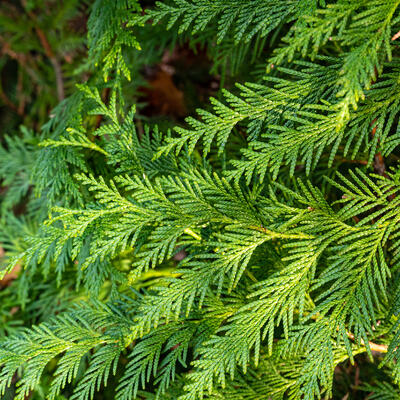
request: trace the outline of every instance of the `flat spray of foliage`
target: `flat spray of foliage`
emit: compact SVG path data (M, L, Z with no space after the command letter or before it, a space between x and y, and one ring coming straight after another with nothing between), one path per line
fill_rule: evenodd
M400 151L400 0L164 0L148 6L135 0L97 0L88 5L87 57L77 69L87 78L56 107L39 135L23 127L21 133L8 136L0 150L0 175L3 179L0 237L9 259L2 276L18 264L24 267L17 281L23 328L14 323L17 317L4 318L4 331L0 345L0 397L11 393L18 400L34 395L35 399L200 400L322 399L339 396L335 367L363 356L377 367L360 386L375 399L399 399L400 362ZM140 79L139 69L179 42L205 49L222 81L234 79L240 83L222 91L192 117L170 130L139 122L131 90ZM23 198L26 204L22 218L10 212ZM1 312L12 305L5 300ZM80 3L70 1L71 10Z

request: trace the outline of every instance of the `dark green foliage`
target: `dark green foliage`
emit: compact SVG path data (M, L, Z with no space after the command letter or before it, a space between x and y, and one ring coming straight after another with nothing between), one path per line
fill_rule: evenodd
M30 395L38 399L196 400L203 399L261 400L346 398L399 399L400 293L400 252L399 81L400 0L283 1L279 0L177 0L154 2L96 0L89 3L66 2L50 15L64 22L78 16L87 22L87 57L83 50L83 37L46 17L38 26L33 18L48 2L22 2L18 10L32 26L30 32L60 30L56 61L47 53L46 68L52 68L55 80L45 88L55 93L59 59L70 42L75 51L74 71L65 87L66 97L56 105L36 97L19 130L12 121L0 147L0 246L5 250L1 278L22 266L17 278L0 292L0 395L22 400ZM180 121L153 119L141 102L150 64L165 72L168 57L177 57L180 48L209 56L209 71L217 73L222 89L193 117ZM11 16L2 16L9 3L0 12L10 43L16 42L23 29ZM46 124L40 114L31 124L38 106L53 108ZM355 384L350 381L347 365L356 364ZM30 46L22 51L32 55Z

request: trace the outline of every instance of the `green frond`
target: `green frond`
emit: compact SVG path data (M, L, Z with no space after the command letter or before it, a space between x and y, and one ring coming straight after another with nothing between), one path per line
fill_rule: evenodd
M242 41L246 42L252 39L256 35L265 36L285 21L291 19L296 11L297 1L292 0L288 1L275 1L271 2L242 0L236 1L231 0L227 1L219 0L215 1L205 0L174 0L167 4L160 2L156 2L156 8L149 10L145 18L140 18L139 21L145 21L150 18L156 23L165 19L167 20L167 28L170 29L179 21L179 33L189 30L194 34L203 30L209 25L213 23L217 26L217 44L221 43L228 34L232 35L236 43Z
M262 400L345 398L366 390L371 398L397 398L400 379L400 232L399 101L400 67L397 55L400 33L399 0L267 0L167 0L152 2L130 0L81 2L70 0L39 16L39 11L54 0L21 2L20 7L0 4L0 36L7 35L0 56L0 117L3 122L3 106L24 113L24 125L0 139L0 397L20 399L91 400L98 398L162 400ZM175 89L189 110L200 104L196 117L178 115L176 121L154 115L149 95L158 83L149 76L154 69L168 80L167 91ZM64 85L64 98L50 113L50 120L40 129L44 117L34 114L48 114L52 103L35 97L35 105L20 98L27 76L48 95L48 84L34 79L45 71ZM87 59L83 60L83 39L67 31L87 21ZM15 63L18 77L9 84L2 76ZM214 75L197 82L198 69ZM57 35L44 37L48 25ZM183 56L193 64L180 66ZM29 33L26 45L19 32ZM212 93L209 106L200 105Z

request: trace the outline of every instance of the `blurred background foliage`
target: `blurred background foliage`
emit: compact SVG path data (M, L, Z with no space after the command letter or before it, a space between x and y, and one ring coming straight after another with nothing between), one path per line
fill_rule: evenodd
M117 79L104 80L103 71L97 67L99 47L95 43L100 38L90 37L90 15L99 11L105 2L85 0L1 0L0 7L0 263L6 263L9 257L24 250L28 246L23 238L36 233L39 225L47 216L49 206L36 198L31 181L40 186L40 178L56 172L40 170L39 142L60 135L78 114L82 105L75 85L87 82L100 88L102 97L106 100ZM269 46L256 44L259 38L239 46L228 39L217 46L215 41L217 26L194 36L185 33L178 35L176 30L165 30L165 26L147 24L139 29L130 28L139 43L147 43L141 50L133 46L124 47L124 58L132 79L123 83L121 90L127 105L137 103L137 129L141 129L140 123L157 124L164 130L183 122L185 117L192 114L212 96L218 97L222 86L229 89L237 82L251 81L255 82L263 76ZM18 266L0 282L0 336L7 335L25 326L31 326L66 309L73 300L87 300L88 288L100 298L107 298L112 291L112 283L105 278L89 282L83 275L78 278L80 285L76 285L75 279L68 280L64 274L62 283L58 280L56 271L52 270L45 276L37 271L22 271ZM347 363L336 369L335 399L365 399L366 392L359 389L370 374L383 382L386 375L362 355L353 366ZM273 37L269 37L270 46L287 32L283 25ZM30 396L31 400L45 399L46 387ZM49 365L41 385L50 380L53 366ZM96 394L96 399L110 399L111 394L106 391ZM87 124L95 126L100 124L99 117L88 118ZM154 0L141 1L142 8L154 6ZM66 168L61 162L58 173L62 183L62 169ZM11 390L5 400L14 398ZM145 280L137 285L147 286ZM123 264L124 259L114 261ZM150 280L158 277L148 276ZM60 400L68 397L58 396Z

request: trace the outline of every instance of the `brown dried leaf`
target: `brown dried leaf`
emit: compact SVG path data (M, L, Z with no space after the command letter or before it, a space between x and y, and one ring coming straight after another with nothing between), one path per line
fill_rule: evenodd
M3 288L9 286L12 282L14 280L18 277L19 273L21 270L21 265L17 264L13 269L12 271L5 275L3 279L1 280L0 281L0 288ZM0 259L4 257L5 253L3 248L1 246L0 248Z
M152 115L167 115L177 117L181 117L185 116L187 112L184 100L183 92L176 87L173 81L170 71L159 68L154 75L148 82L150 87L143 88L142 91L144 93L146 101L149 106L145 109Z

